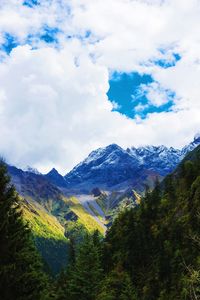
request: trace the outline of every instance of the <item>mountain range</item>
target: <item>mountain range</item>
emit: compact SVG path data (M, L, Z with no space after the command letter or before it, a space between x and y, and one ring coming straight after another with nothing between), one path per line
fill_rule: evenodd
M51 266L54 272L57 272L66 260L66 248L69 242L68 239L72 235L78 234L78 240L81 233L86 230L92 231L97 228L103 235L112 222L116 215L126 207L132 207L139 203L141 195L147 187L152 188L157 179L161 181L165 176L173 171L188 152L200 145L200 136L197 134L192 142L181 150L170 147L162 146L148 146L136 148L134 147L124 149L114 143L104 148L100 148L91 152L87 158L72 169L72 170L63 177L54 167L48 174L42 174L30 167L25 170L20 169L13 166L7 165L12 182L21 197L25 217L31 225L36 239L36 243L42 255ZM50 253L54 253L55 249L58 254L58 259L56 264Z
M116 144L112 144L104 148L100 148L91 152L87 158L76 166L68 173L64 176L61 176L54 168L46 175L45 175L48 180L57 186L62 187L76 194L79 193L87 194L91 192L93 188L98 187L106 191L126 190L129 186L141 192L144 190L146 184L152 185L156 177L161 178L172 172L189 151L191 151L200 144L200 135L196 135L193 141L188 145L181 149L169 148L165 146L148 146L136 148L132 147L125 150Z

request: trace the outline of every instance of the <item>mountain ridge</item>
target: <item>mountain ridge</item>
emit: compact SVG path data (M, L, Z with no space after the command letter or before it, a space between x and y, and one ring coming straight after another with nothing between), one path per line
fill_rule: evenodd
M94 150L81 162L74 167L70 172L63 176L54 168L46 174L39 173L36 169L29 167L25 171L16 168L17 176L22 176L22 172L25 172L27 178L31 174L32 178L37 175L40 176L59 189L64 190L67 194L71 192L73 194L90 194L93 188L99 187L98 188L109 191L118 190L125 190L126 188L133 187L141 191L145 188L146 184L151 185L155 178L155 177L162 178L174 170L175 168L190 150L191 151L200 144L200 134L196 134L192 142L180 149L176 149L172 147L167 147L163 145L159 146L154 146L150 145L139 147L133 147L124 149L116 144L111 144L105 147Z
M115 144L108 145L107 147L97 149L91 152L86 159L85 159L76 166L68 173L64 176L66 183L66 187L84 192L88 192L96 186L108 190L113 190L120 187L125 188L129 185L136 187L138 186L138 178L148 182L148 177L163 177L172 172L188 152L192 150L200 144L200 137L198 133L191 143L180 149L176 149L172 147L167 147L163 145L159 146L147 146L135 148L136 147L127 148L126 150Z

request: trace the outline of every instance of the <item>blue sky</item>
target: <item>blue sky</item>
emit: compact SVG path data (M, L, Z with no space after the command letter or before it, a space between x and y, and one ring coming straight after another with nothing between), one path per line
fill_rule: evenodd
M24 2L23 0L23 5L27 6L32 8L33 7L36 5L38 5L40 1L38 0L25 0Z
M10 34L6 32L4 34L4 41L0 46L0 48L8 54L12 51L12 49L16 47L18 44L17 39L16 41L15 37Z
M128 74L124 73L119 73L115 72L111 75L111 79L109 81L110 86L109 90L107 94L110 101L116 103L117 107L113 109L131 118L135 117L136 113L134 108L139 104L146 104L147 100L145 96L141 95L142 96L137 97L138 91L140 84L147 84L152 82L153 80L151 76L149 75L141 75L137 73L132 73ZM136 99L133 99L133 96L136 96Z
M135 72L131 73L120 73L114 72L111 76L109 83L110 87L107 95L109 99L114 105L113 111L117 111L125 115L130 118L134 118L138 116L143 119L147 117L151 113L155 113L168 112L172 108L175 95L172 91L167 91L166 96L166 103L158 106L152 105L149 100L147 94L141 91L141 86L150 84L154 82L152 76L144 74L140 75L141 74ZM136 108L140 107L140 109Z

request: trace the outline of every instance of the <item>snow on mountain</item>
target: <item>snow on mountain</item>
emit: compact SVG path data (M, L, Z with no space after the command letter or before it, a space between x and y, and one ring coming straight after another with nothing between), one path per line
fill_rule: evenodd
M108 186L108 187L116 185L122 182L131 179L132 175L137 173L139 169L138 163L136 159L130 156L128 152L117 145L115 143L104 148L100 148L92 152L83 162L78 165L70 172L65 176L65 178L68 187L72 187L77 186L90 189L96 185L101 187Z
M88 190L96 186L108 189L119 188L122 186L137 185L142 182L143 184L151 178L158 176L164 177L175 169L179 162L183 159L186 154L200 144L200 135L198 134L191 143L180 150L172 147L169 148L165 146L146 146L138 148L132 147L125 150L115 144L112 144L104 148L100 148L90 153L88 157L65 176L66 184L68 188L73 187L84 190L84 189Z
M182 150L172 148L172 147L168 148L165 146L145 146L147 147L143 147L127 149L131 156L136 157L143 168L154 171L162 176L164 176L174 170L174 169L183 157Z
M47 175L42 175L35 169L27 167L24 173L23 177L37 178L44 177L50 183L57 187L73 193L89 193L96 187L104 190L117 191L124 190L131 187L139 191L143 190L146 184L151 186L156 177L161 178L172 172L188 152L192 150L200 144L200 134L197 134L192 142L182 149L175 149L172 147L169 148L165 146L146 146L137 148L133 147L126 149L126 150L115 144L112 144L104 148L100 148L91 152L87 158L76 166L65 176L60 175L54 167ZM18 172L15 177L17 178L21 178L22 174Z
M41 173L35 168L28 166L23 170L23 171L34 174L39 175L41 175Z
M185 146L182 150L182 153L183 157L189 152L193 150L195 148L200 144L200 133L199 133L195 135L193 142L192 141L189 145Z

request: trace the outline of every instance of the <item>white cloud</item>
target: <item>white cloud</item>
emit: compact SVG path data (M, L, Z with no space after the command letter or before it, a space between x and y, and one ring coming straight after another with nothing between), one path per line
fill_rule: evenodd
M156 107L159 107L169 102L169 101L173 101L174 97L172 92L163 88L162 87L158 82L154 81L154 82L147 84L141 84L139 89L139 93L142 95L145 95L149 102L149 105L152 105ZM147 107L146 105L143 107Z
M42 5L32 8L22 6L22 1L10 0L0 2L0 42L3 41L5 32L15 36L22 45L14 49L9 56L4 57L0 65L0 151L10 162L19 166L33 165L43 171L55 166L64 173L81 160L93 149L114 142L124 147L150 143L171 145L179 147L188 142L200 128L200 53L199 31L200 27L200 4L198 0L135 1L131 0L68 0L41 1ZM156 81L145 88L152 104L159 106L166 102L166 90L173 90L177 96L173 111L167 113L151 114L144 120L137 119L131 120L116 112L112 112L113 105L107 99L108 82L110 69L121 71L136 71L151 74ZM27 45L27 36L38 36L45 25L59 29L59 45L47 45L36 38L32 42L36 48ZM151 62L156 59L164 58L168 60L172 59L172 50L161 56L159 49L172 49L174 53L181 53L182 59L173 67L163 69ZM91 32L90 37L84 39L85 31Z

